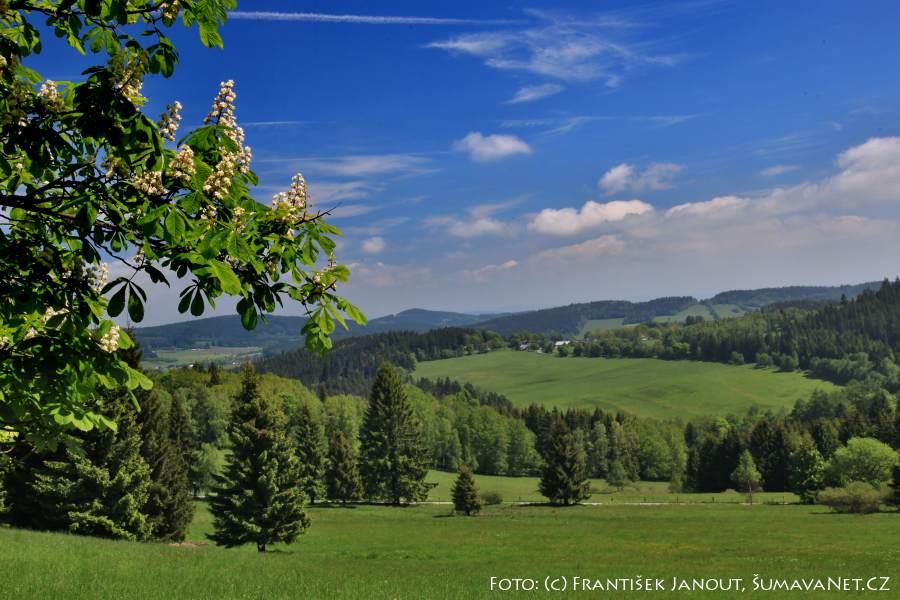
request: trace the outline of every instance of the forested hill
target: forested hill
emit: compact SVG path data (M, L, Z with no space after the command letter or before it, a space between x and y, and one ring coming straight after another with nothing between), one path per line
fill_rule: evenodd
M515 314L483 321L473 325L479 329L494 331L506 336L522 332L545 334L576 335L585 322L590 320L623 319L624 323L640 323L661 316L671 316L699 302L692 297L666 297L644 302L635 303L626 301L601 301L576 304Z
M677 359L689 358L723 362L755 362L762 366L774 365L786 370L809 369L814 375L840 383L856 380L868 380L895 392L900 388L900 281L885 281L877 292L867 288L856 298L829 304L812 310L792 308L754 312L739 318L682 325L655 324L592 334L578 350L578 355L603 356L655 357Z
M172 348L235 347L259 346L268 355L297 348L303 344L301 330L307 320L303 317L281 316L269 316L266 322L260 322L255 330L249 331L244 329L238 315L230 315L169 324L160 326L136 328L135 333L145 351ZM337 340L354 336L374 334L389 331L407 331L422 332L439 328L467 326L494 316L413 309L395 314L373 319L363 327L350 322L348 331L339 326L332 336Z
M857 296L867 289L876 290L880 288L882 282L869 282L853 285L831 286L794 286L770 288L764 288L752 290L732 290L719 293L706 301L712 304L735 304L745 308L758 308L777 303L785 303L803 301L838 301L843 297L852 298Z
M331 350L324 355L314 353L302 348L263 359L257 363L257 370L300 380L308 387L321 393L330 394L346 393L364 396L368 395L374 375L382 362L390 362L407 370L412 370L417 361L433 360L461 355L465 351L484 351L502 347L505 341L495 333L459 328L443 328L424 333L408 332L391 332L350 338L336 342Z

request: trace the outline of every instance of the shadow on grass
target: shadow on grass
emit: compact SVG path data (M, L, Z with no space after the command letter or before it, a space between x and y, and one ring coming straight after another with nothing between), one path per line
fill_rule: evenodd
M351 504L351 503L344 504L338 503L317 503L308 505L309 508L324 509L357 509L357 504L355 503Z

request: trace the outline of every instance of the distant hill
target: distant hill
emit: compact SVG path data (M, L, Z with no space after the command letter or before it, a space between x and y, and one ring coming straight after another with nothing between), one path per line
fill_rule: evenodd
M588 330L593 331L653 320L682 322L689 316L701 316L709 320L738 316L775 303L810 307L839 300L843 295L849 299L857 296L867 289L877 290L882 282L869 282L855 285L833 286L798 286L728 291L720 293L707 300L700 301L692 297L666 297L645 302L603 301L574 304L498 317L470 325L475 328L495 331L505 336L524 331L549 335L578 336Z
M250 331L244 330L238 314L186 321L158 326L136 328L135 333L144 350L151 353L161 349L180 348L185 349L215 347L260 347L266 355L294 349L303 344L301 330L306 321L305 317L285 316L269 316L265 322L260 322L255 330ZM396 314L373 319L364 327L349 323L349 330L338 327L333 335L335 339L393 331L406 331L423 332L439 328L468 326L496 315L478 315L418 309L411 309Z
M659 316L670 316L698 303L697 299L690 297L666 297L645 302L611 301L601 301L582 303L503 316L475 323L472 327L479 329L494 331L505 336L527 331L532 333L570 335L577 335L585 322L615 319L622 319L622 324L645 322Z
M883 282L879 281L853 285L831 286L795 286L772 288L764 288L753 290L735 290L722 292L710 298L707 302L711 304L735 304L747 309L755 309L775 303L787 303L801 301L839 301L843 295L849 299L857 296L867 289L878 290Z
M525 331L547 335L556 334L573 337L592 331L651 321L683 321L689 316L701 316L709 320L737 316L770 305L794 305L810 307L818 304L838 301L844 295L852 299L866 289L878 289L880 281L854 285L836 286L801 286L725 291L703 302L691 297L665 297L643 302L605 300L511 314L485 315L415 309L373 319L364 328L350 323L349 331L339 327L333 336L337 340L363 335L400 331L424 332L447 327L467 327L485 331L494 331L506 336ZM294 349L303 344L301 333L305 317L271 316L254 331L245 331L237 314L136 329L136 335L148 355L162 349L187 349L217 347L233 348L256 347L266 356Z

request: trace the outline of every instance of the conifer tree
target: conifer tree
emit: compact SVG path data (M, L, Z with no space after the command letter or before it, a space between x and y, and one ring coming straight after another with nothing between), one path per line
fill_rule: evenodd
M329 439L328 466L326 472L327 493L330 500L345 503L359 499L362 493L362 485L358 465L358 454L354 446L339 428L333 428Z
M398 369L387 363L383 363L378 370L371 392L369 405L366 411L360 434L361 448L360 469L368 498L386 500L396 505L424 500L431 486L424 481L429 465L429 452L422 439L421 427L415 418Z
M746 490L750 504L754 503L752 495L754 487L758 485L762 478L756 466L752 455L749 450L744 450L739 459L738 465L733 472L731 477L733 482L742 489Z
M584 449L576 442L575 437L562 419L556 418L548 429L544 458L545 464L539 486L539 491L552 502L567 505L580 502L590 497L591 491L585 461Z
M471 469L466 465L461 465L459 469L459 474L452 488L452 495L455 511L464 513L468 516L479 513L483 505L482 500L478 494L473 475Z
M265 552L268 545L275 543L291 543L309 527L309 520L303 509L305 497L299 485L300 476L295 449L287 429L286 419L280 410L259 394L257 376L251 365L244 370L242 388L235 401L228 431L232 446L224 474L217 476L215 494L210 501L214 530L208 537L218 545L232 547L255 542L258 552Z
M181 435L173 427L173 421L184 416L175 414L178 409L166 392L152 391L141 399L142 410L139 414L142 436L142 455L149 466L151 481L148 500L144 511L148 518L153 538L178 542L184 539L193 516L193 506L188 475L188 465L182 445L176 435Z
M325 452L324 445L324 431L322 425L314 416L308 405L304 402L299 407L293 420L293 432L295 439L300 472L301 486L311 504L322 498L324 491Z
M39 520L28 526L46 527L66 530L72 533L117 539L140 540L147 539L151 533L151 526L144 512L150 490L150 469L141 454L140 427L136 420L134 406L124 390L104 393L97 411L118 424L117 431L96 429L79 434L81 448L78 452L68 449L43 461L31 483L32 492L42 514Z

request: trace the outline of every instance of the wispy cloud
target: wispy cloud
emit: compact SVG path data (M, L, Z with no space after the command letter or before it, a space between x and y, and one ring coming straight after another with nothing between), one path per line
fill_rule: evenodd
M508 119L500 122L500 126L504 128L537 128L542 127L546 128L540 133L544 135L557 135L569 133L587 124L599 122L605 122L624 121L649 124L660 127L670 127L694 119L698 115L690 114L676 115L583 115L522 119Z
M637 27L638 23L616 16L606 17L602 15L584 18L532 10L528 13L539 21L528 28L462 34L428 44L427 47L479 58L489 68L508 71L518 71L569 82L604 81L608 87L617 87L622 81L625 72L640 67L674 66L687 58L682 54L659 54L646 51L651 45L646 41L634 43L624 37L620 32Z
M426 172L430 170L427 166L431 161L426 157L413 154L384 154L380 155L352 155L327 158L314 158L301 161L306 171L329 175L347 177L359 177L399 173L408 174L416 174Z
M791 172L799 170L801 168L797 165L776 165L764 169L759 173L766 177L772 177Z
M484 26L524 24L524 20L496 19L475 19L417 16L392 16L345 14L336 14L304 12L246 11L235 11L229 13L229 18L239 20L267 21L308 22L354 24L381 25L480 25Z
M525 86L519 89L514 96L506 103L511 104L516 104L532 102L552 96L561 92L566 88L559 84L550 83L532 86Z
M302 126L311 124L311 121L287 120L275 120L271 121L254 121L246 122L242 121L240 125L245 128L252 127L285 127Z
M509 260L499 264L492 264L486 265L477 269L464 271L464 276L469 279L480 282L484 282L488 281L489 277L500 272L511 270L519 266L519 263L515 260Z

